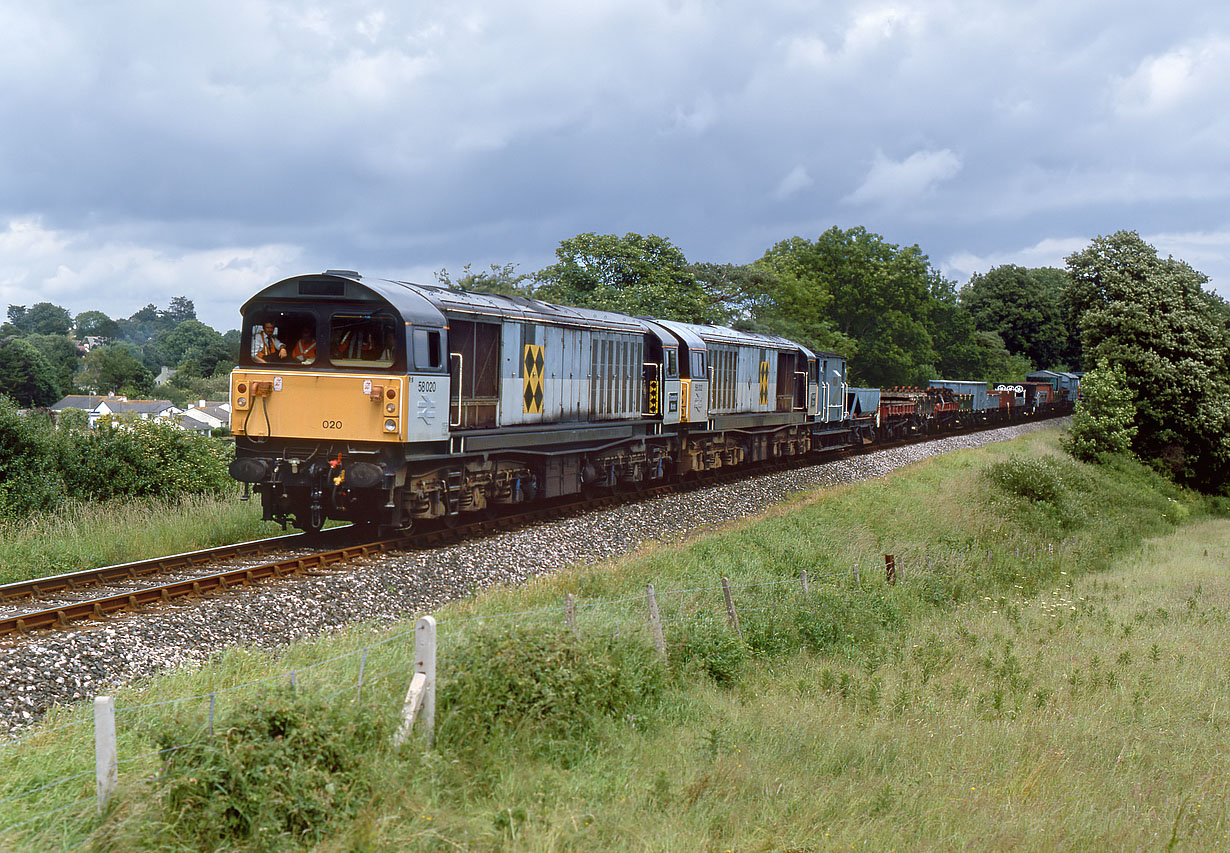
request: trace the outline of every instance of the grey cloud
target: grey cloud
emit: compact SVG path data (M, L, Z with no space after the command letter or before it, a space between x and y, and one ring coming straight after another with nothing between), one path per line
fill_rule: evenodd
M558 241L581 231L661 233L697 260L748 262L782 238L861 224L902 245L915 243L965 276L976 263L1043 256L1031 248L1128 227L1166 235L1206 260L1217 283L1230 287L1230 270L1212 235L1226 234L1228 100L1224 88L1230 13L1213 2L1184 4L1184 15L1155 6L1058 2L901 5L763 3L753 7L718 0L396 4L357 0L319 5L293 0L224 0L201 8L135 0L95 8L57 1L0 11L0 294L18 304L52 292L75 311L98 307L116 313L182 292L228 317L261 278L339 265L420 278L434 269L507 262L549 263ZM10 223L39 223L20 240Z

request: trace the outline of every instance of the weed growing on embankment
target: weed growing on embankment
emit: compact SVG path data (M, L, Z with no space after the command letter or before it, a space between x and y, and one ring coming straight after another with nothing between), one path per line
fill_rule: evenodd
M126 562L277 535L282 531L278 525L261 521L259 501L240 502L236 492L223 495L188 496L172 499L150 498L118 499L105 502L65 504L55 509L14 520L0 520L0 584Z
M85 810L67 823L34 823L27 840L78 843L87 832L100 849L155 848L478 850L911 849L1218 848L1227 844L1230 785L1223 770L1230 698L1223 651L1230 605L1230 522L1210 517L1208 505L1128 462L1097 468L1070 462L1049 433L927 461L878 481L805 496L697 541L657 547L631 558L462 602L436 613L441 625L436 748L387 746L413 653L403 641L373 648L361 700L353 689L356 663L326 663L372 639L360 629L272 656L237 650L200 672L158 679L141 699L150 703L296 669L303 725L325 720L354 751L354 762L305 790L214 785L212 808L301 810L337 796L326 818L197 840L208 811L173 794L207 760L186 755L133 768L112 813L99 824ZM137 711L122 751L181 742L208 725L199 703L194 711ZM644 631L644 583L656 585L665 625L668 663L659 663ZM237 702L214 719L214 744L251 727L253 712ZM742 636L728 627L719 578L731 579ZM371 713L383 722L380 738L347 740ZM882 554L894 553L905 577L890 588L884 582ZM577 637L563 627L564 593L577 594ZM804 567L812 578L806 594L797 576Z

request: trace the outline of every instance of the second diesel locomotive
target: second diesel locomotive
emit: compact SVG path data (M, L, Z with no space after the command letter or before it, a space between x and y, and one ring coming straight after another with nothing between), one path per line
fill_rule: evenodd
M265 518L315 531L330 517L402 529L421 519L451 520L489 508L668 479L741 464L801 456L813 451L865 443L878 435L940 426L936 409L953 425L990 415L960 406L951 388L923 392L931 403L889 400L883 413L878 391L848 389L843 356L817 352L780 337L554 305L522 297L475 293L362 277L353 271L333 271L284 279L262 290L244 305L240 364L231 376L232 430L237 444L231 475L259 492Z

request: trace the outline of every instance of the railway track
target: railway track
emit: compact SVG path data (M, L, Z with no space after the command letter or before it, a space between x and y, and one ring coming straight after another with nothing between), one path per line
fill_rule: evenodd
M54 606L0 615L0 637L26 634L38 630L70 627L85 620L97 621L119 612L228 590L294 574L329 568L367 555L394 550L413 550L434 547L490 533L628 501L638 501L673 492L684 491L799 466L794 461L736 469L701 478L600 495L577 501L536 507L532 510L486 517L452 527L442 526L369 541L356 541L357 531L351 527L335 528L314 535L295 534L9 584L0 587L0 607L16 601L65 592L76 595L93 586L132 582L170 572L191 570L228 560L256 557L293 550L312 549L306 554L297 554L282 559L238 566L111 594L57 602ZM820 464L853 454L878 451L949 436L945 434L919 436L863 448L849 447L827 451ZM342 541L339 546L320 549L335 539Z
M672 484L641 491L605 495L582 502L540 507L527 512L489 517L452 527L442 527L374 540L354 542L336 547L254 565L249 564L103 596L61 602L47 608L0 615L0 637L25 634L40 629L67 628L82 620L100 620L111 614L190 597L196 597L341 564L368 555L387 551L429 548L588 509L593 509L628 500L640 500L671 491ZM81 572L24 581L0 587L0 605L57 592L79 592L89 587L137 580L170 571L206 565L238 557L250 557L321 544L321 535L296 534ZM339 538L355 538L349 528L335 528ZM684 485L692 488L716 481L707 480Z

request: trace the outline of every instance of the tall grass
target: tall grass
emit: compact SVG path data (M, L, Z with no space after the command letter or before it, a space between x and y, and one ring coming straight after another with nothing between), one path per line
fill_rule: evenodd
M282 531L278 525L260 520L259 501L240 502L236 494L221 496L189 496L177 499L133 499L67 504L57 509L18 520L0 520L0 583L109 565L275 535Z
M142 760L126 771L124 793L104 821L71 807L64 818L39 818L19 836L36 847L80 844L117 849L557 850L1090 849L1217 849L1227 844L1230 783L1222 770L1230 691L1222 654L1230 604L1230 522L1207 519L1208 505L1129 462L1094 469L1059 455L1053 433L931 460L879 481L807 495L697 541L661 545L629 558L462 601L442 610L437 749L364 740L366 716L381 709L387 733L412 663L412 641L362 627L276 655L236 649L196 674L176 673L123 696L122 756L195 741L228 754ZM285 684L296 671L297 726L328 722L348 756L345 770L302 791L274 782L214 785L208 802L176 795L224 772L248 779L297 755L289 744L252 765L244 742L216 735L249 731L275 701L244 702L267 685L227 698L209 718L206 694L266 676ZM5 770L0 797L66 771L82 750L69 729L23 749L0 751ZM199 835L202 820L230 806L274 817L262 830ZM642 591L651 580L661 594L669 661L658 663L646 636ZM718 578L733 582L743 636L727 627ZM563 628L563 593L577 594L579 639ZM892 588L882 582L884 553L896 554L906 577ZM293 817L326 801L340 805L308 826ZM360 700L355 682L362 664L368 679ZM806 594L797 578L804 567L813 579Z

